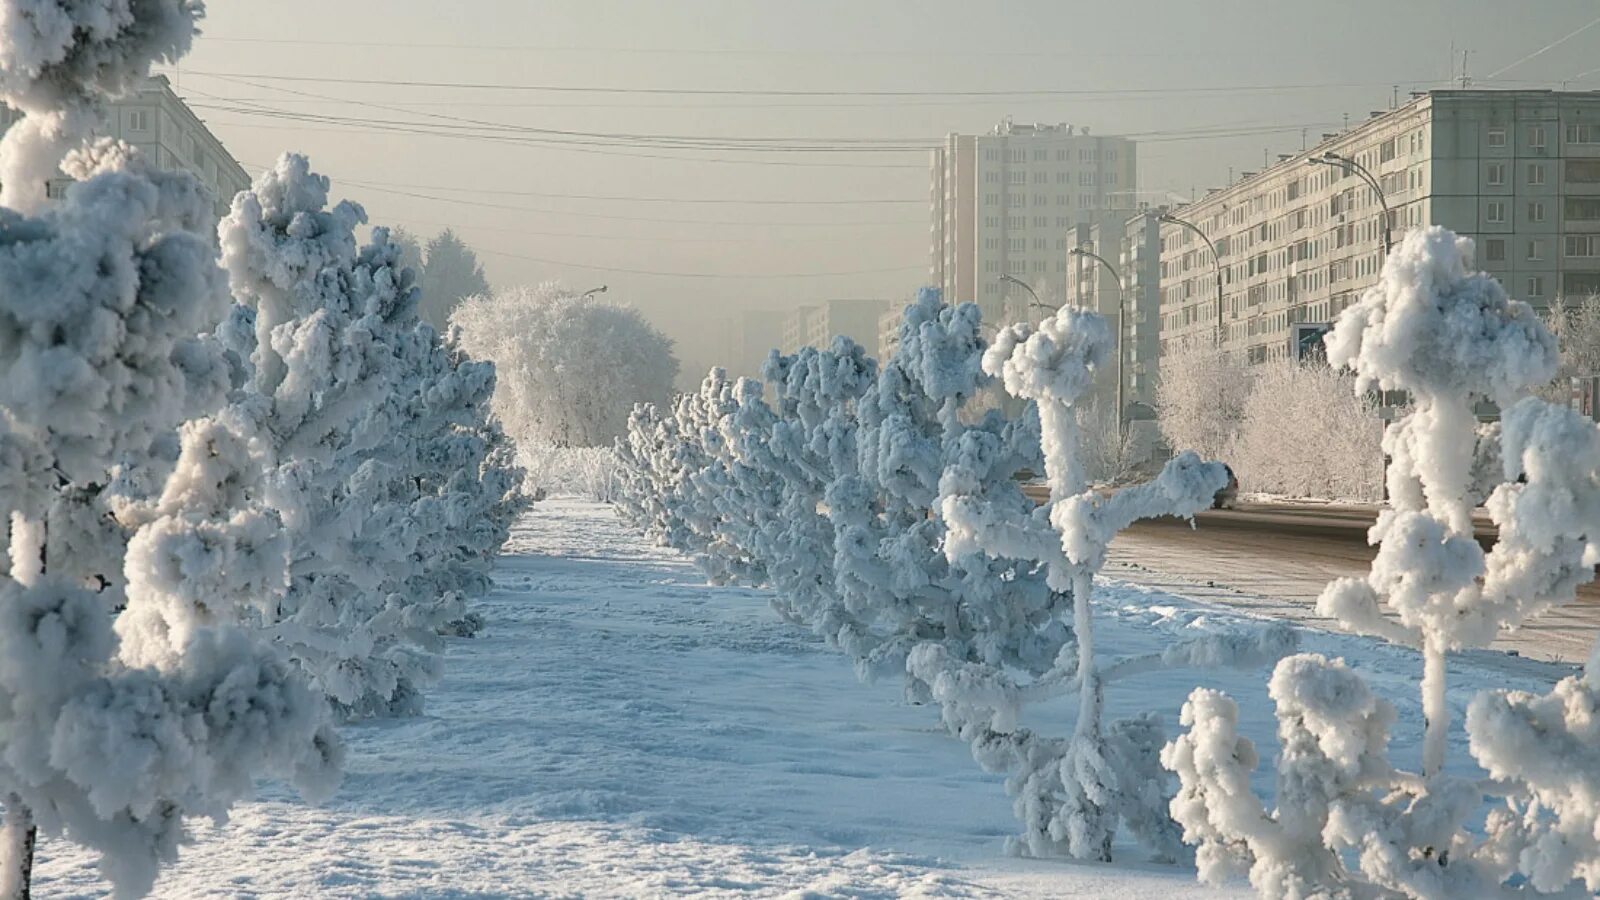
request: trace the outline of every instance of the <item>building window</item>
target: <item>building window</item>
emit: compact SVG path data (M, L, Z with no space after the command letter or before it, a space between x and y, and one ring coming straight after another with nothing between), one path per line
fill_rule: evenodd
M1489 147L1495 148L1504 147L1506 144L1506 130L1502 127L1491 127L1487 133L1487 143Z
M1009 158L1010 162L1019 163L1026 162L1027 156L1025 149L1014 149L1010 151Z
M1600 142L1600 126L1592 124L1583 124L1576 123L1567 125L1566 134L1567 143L1580 144L1591 144Z
M1049 224L1049 216L1036 216L1033 221L1033 226L1036 228L1046 228Z
M1564 202L1564 218L1569 221L1595 221L1600 220L1600 198L1584 197L1567 197Z
M1012 194L1008 193L1007 198L1008 206L1020 208L1026 206L1026 194Z
M985 216L985 227L990 228L996 228L1000 227L1001 221L999 216Z
M998 161L999 157L999 153L997 148L986 148L984 157L986 161Z
M1000 249L1000 238L996 237L989 237L985 239L985 249L993 251Z
M1545 165L1536 163L1528 165L1528 185L1541 185L1545 184Z
M1040 237L1035 237L1034 242L1033 249L1039 251L1048 250L1047 239Z
M1027 223L1027 216L1009 216L1007 219L1007 226L1009 229L1018 230L1025 228Z
M1486 183L1491 186L1505 185L1505 165L1502 163L1490 163L1486 169Z
M1530 276L1527 281L1527 295L1530 297L1542 297L1544 292L1543 289L1543 278L1540 276Z
M1543 240L1530 240L1527 245L1527 259L1530 261L1539 261L1543 259Z
M1506 221L1505 216L1505 203L1500 201L1491 201L1486 204L1486 222L1497 224L1502 224Z
M1009 174L1009 183L1013 185L1021 185L1027 183L1027 173L1024 171L1011 171Z
M1026 250L1026 238L1012 238L1008 240L1008 249L1012 252L1022 252Z
M991 184L997 184L1001 182L1001 172L997 170L992 170L985 173L984 182Z
M1040 274L1047 272L1047 261L1041 260L1035 260L1033 263L1033 273Z
M1057 206L1070 206L1070 200L1068 195L1057 195Z
M1491 238L1485 240L1484 244L1485 248L1485 260L1491 262L1501 262L1505 260L1505 239Z
M985 272L993 274L999 272L999 261L995 259L989 259L985 261Z
M1546 132L1544 126L1531 126L1529 132L1529 141L1530 147L1541 149L1546 148Z
M131 131L140 132L145 132L150 130L150 124L149 113L145 110L140 109L131 111L129 118L129 127Z
M1043 207L1048 205L1049 200L1048 196L1040 194L1041 195L1034 195L1033 201L1035 207Z
M1533 201L1528 204L1528 220L1535 223L1545 221L1545 207L1543 202L1537 201Z
M1104 182L1108 186L1115 186L1117 183L1117 177L1115 172L1106 172Z
M1079 194L1079 207L1085 209L1092 209L1095 205L1093 195L1085 194Z
M1065 228L1070 227L1070 219L1067 217L1057 217L1056 222L1056 227L1061 228Z
M1105 152L1104 157L1107 162L1116 162L1118 155L1118 151L1114 148L1108 148Z
M1568 235L1565 239L1564 250L1567 257L1578 258L1591 258L1600 255L1600 236L1594 235Z
M1000 202L999 197L1000 195L991 193L985 195L985 206L998 206Z

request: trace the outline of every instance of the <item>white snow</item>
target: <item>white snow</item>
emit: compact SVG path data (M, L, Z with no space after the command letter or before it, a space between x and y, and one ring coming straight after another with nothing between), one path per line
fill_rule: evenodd
M496 573L497 587L478 607L488 622L483 637L452 640L446 677L430 695L429 715L349 725L347 778L335 798L322 808L308 806L277 785L235 810L230 825L197 828L199 840L156 884L158 897L551 896L1038 896L1144 900L1250 896L1244 883L1218 890L1194 883L1193 869L1143 864L1132 841L1118 848L1118 866L1009 858L1002 849L1015 824L1000 778L982 773L963 744L940 728L936 707L908 705L897 684L862 685L843 657L773 613L765 591L708 587L686 559L648 545L603 505L562 499L542 503L520 523ZM1109 653L1132 656L1162 650L1175 637L1237 628L1239 616L1180 597L1107 581L1096 590L1097 643ZM1307 631L1304 649L1348 660L1399 712L1389 752L1397 763L1416 764L1420 732L1416 652L1353 636ZM1471 695L1489 686L1545 692L1567 669L1491 654L1460 657L1449 695L1457 723ZM1154 711L1175 729L1178 708L1197 678L1193 672L1153 672L1107 688L1107 715ZM1275 722L1264 679L1258 671L1205 673L1200 680L1239 701L1240 729L1267 759L1276 754ZM41 843L38 896L102 896L89 853L59 840ZM1040 716L1056 734L1069 730L1073 703ZM1451 735L1453 765L1471 766L1459 728ZM1264 799L1273 796L1271 771L1256 771L1252 787Z

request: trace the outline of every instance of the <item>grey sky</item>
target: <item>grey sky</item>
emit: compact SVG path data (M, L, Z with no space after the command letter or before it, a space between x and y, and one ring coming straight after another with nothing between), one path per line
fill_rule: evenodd
M379 224L400 224L425 235L449 224L476 247L495 285L558 279L580 288L607 283L614 297L636 304L678 340L690 369L700 368L726 346L726 326L743 306L776 307L835 297L904 298L923 281L927 263L926 152L765 153L534 143L525 131L499 141L481 136L496 125L614 134L934 142L948 131L983 132L1005 115L1139 135L1141 190L1185 196L1260 165L1264 154L1300 149L1302 128L1312 137L1389 105L1393 93L1439 85L1448 77L1450 46L1470 51L1469 70L1483 86L1552 87L1588 72L1569 87L1600 89L1600 25L1487 81L1481 79L1600 18L1594 0L1327 0L1323 2L952 2L948 0L670 0L458 0L276 0L270 3L212 1L205 35L181 68L181 90L252 173L284 149L302 150ZM1122 91L1046 97L826 97L578 93L413 87L404 81L521 85L791 91ZM556 198L550 194L714 200L874 200L863 204L690 203ZM414 124L367 125L282 118L280 112ZM314 81L252 81L251 74L379 81L377 85ZM623 269L718 276L695 278L627 273ZM403 133L395 128L452 131L449 137ZM1195 130L1214 127L1234 135L1202 138ZM873 273L799 278L806 273Z

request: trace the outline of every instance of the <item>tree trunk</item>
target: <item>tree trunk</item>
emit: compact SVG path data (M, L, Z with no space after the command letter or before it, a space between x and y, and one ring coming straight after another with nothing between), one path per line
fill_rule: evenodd
M30 811L15 794L7 798L3 829L0 827L0 900L29 900L31 893L31 875L37 831Z
M1425 724L1422 756L1423 762L1423 775L1430 779L1441 771L1444 763L1449 724L1449 712L1446 700L1446 654L1436 639L1425 639L1423 650L1422 702Z

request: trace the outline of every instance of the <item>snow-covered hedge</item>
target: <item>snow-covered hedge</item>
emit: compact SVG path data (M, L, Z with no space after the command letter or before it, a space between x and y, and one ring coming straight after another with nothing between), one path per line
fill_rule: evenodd
M698 392L680 397L669 411L641 405L616 450L624 470L621 514L661 542L691 554L712 581L768 585L781 616L811 629L850 658L863 678L901 677L912 699L938 701L948 728L969 743L980 765L1006 775L1024 831L1014 845L1018 852L1108 858L1111 837L1122 822L1168 858L1184 852L1167 811L1167 777L1156 761L1164 736L1155 716L1101 726L1102 681L1153 669L1213 664L1263 665L1286 653L1292 640L1285 629L1221 635L1149 658L1099 663L1092 654L1091 585L1112 534L1138 516L1190 513L1209 504L1224 478L1221 467L1185 454L1155 483L1102 499L1087 490L1076 406L1109 354L1110 331L1098 316L1065 311L1033 331L1008 329L989 347L975 305L948 306L926 290L905 311L896 352L879 366L849 340L767 360L764 385L713 370ZM1049 738L1024 726L1025 707L1075 693L1081 697L1078 733L1071 739ZM1042 471L1050 478L1052 501L1041 508L1022 494L1019 473ZM983 394L998 381L1027 404L1021 416L1008 420Z

